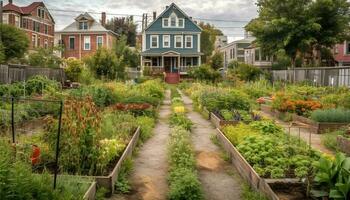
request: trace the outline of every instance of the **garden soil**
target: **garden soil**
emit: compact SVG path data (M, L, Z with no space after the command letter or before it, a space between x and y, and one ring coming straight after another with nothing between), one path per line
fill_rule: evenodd
M199 178L201 182L205 197L208 200L237 200L241 199L241 189L243 182L238 173L233 166L222 158L224 154L218 146L214 144L211 138L215 134L216 130L209 121L205 119L198 113L193 111L192 104L192 100L183 95L183 99L187 110L188 108L188 118L194 123L194 127L192 129L192 140L196 153L196 157L197 169L199 173Z
M170 129L167 122L168 118L171 113L170 91L167 89L165 101L160 108L158 121L153 131L153 136L143 144L139 151L137 156L134 160L134 165L131 175L130 181L132 189L130 194L120 195L115 194L111 199L114 200L166 200L168 189L167 177L168 173L167 150L168 139L170 134Z

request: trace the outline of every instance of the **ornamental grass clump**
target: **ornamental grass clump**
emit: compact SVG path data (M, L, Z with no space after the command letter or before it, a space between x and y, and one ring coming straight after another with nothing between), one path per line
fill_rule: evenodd
M341 123L350 123L350 110L338 109L327 109L325 110L318 110L314 111L311 115L311 119L317 122L322 122Z

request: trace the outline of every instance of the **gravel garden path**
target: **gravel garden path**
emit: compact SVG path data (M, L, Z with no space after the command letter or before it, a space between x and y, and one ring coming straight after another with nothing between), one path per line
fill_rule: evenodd
M327 148L322 144L321 138L321 134L311 133L311 147L324 153L334 155L335 153ZM285 122L276 118L268 113L262 112L262 114L266 117L276 121L276 123L283 127L287 134L289 131L290 122ZM300 128L300 138L306 142L308 144L309 144L310 136L310 132L308 129L304 128ZM291 135L298 137L299 137L299 128L293 125L290 130Z
M189 111L187 115L188 117L194 124L192 131L192 141L196 152L197 168L202 185L205 197L205 199L212 200L237 200L241 199L241 191L242 181L238 173L233 166L222 158L224 154L218 146L213 143L211 137L215 134L216 130L209 121L205 119L197 112L193 111L192 104L192 100L186 96L182 94L186 108Z
M170 91L167 90L165 99L162 106L160 108L158 121L153 131L153 136L143 144L139 151L137 156L134 160L133 170L131 174L130 182L133 190L127 195L115 195L110 199L115 200L165 200L167 195L168 189L167 176L168 172L167 153L167 143L170 132L169 124L167 124L168 118L171 113Z

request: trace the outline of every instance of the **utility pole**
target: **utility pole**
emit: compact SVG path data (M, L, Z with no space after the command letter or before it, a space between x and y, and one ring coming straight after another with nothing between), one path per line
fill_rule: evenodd
M143 12L142 19L142 31L143 31L145 27L144 22L145 24L145 14Z
M148 24L148 14L146 12L145 17L145 27L143 28L147 28Z

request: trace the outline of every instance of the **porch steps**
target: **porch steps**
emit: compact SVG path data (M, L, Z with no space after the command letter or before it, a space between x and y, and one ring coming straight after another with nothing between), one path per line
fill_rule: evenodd
M180 81L180 75L177 71L176 73L166 73L165 76L165 82L169 84L178 84Z

